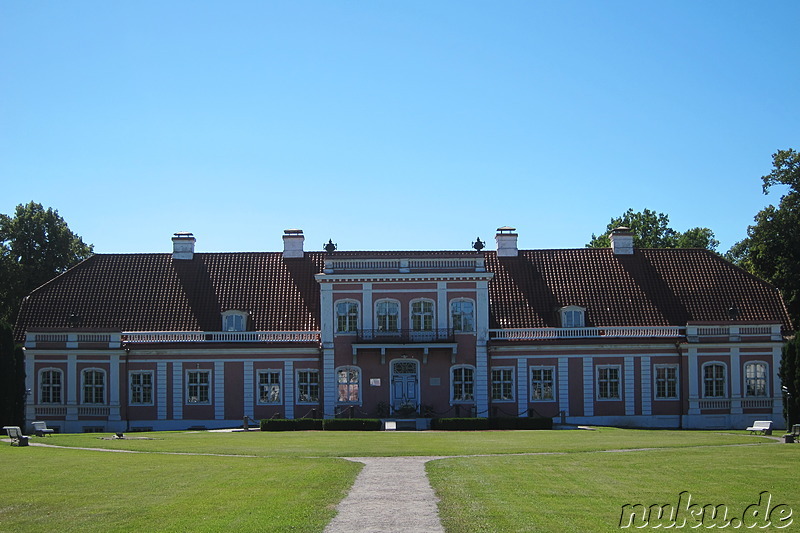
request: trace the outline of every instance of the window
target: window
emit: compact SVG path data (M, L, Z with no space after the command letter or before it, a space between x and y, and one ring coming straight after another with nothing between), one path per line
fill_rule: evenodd
M474 398L474 368L466 366L452 368L452 398L454 402L471 402Z
M707 398L717 398L726 396L726 366L721 363L708 363L703 366L703 395Z
M211 404L210 393L210 375L212 373L208 370L195 370L187 372L187 403L194 404Z
M433 331L434 311L434 305L432 301L428 300L416 300L411 302L411 327L413 331Z
M83 404L101 404L105 403L105 371L97 369L87 369L82 372L82 378Z
M133 405L153 405L153 373L149 371L134 371L129 373L130 391L130 403Z
M356 332L358 328L359 306L357 302L351 301L341 301L336 303L336 331L339 333L345 333Z
M767 397L767 364L763 362L752 362L745 365L745 396Z
M342 367L336 370L337 379L338 403L358 403L360 400L359 394L360 388L360 368L352 366Z
M491 371L492 382L491 399L494 401L510 401L514 399L513 390L514 392L513 370L510 368L493 368Z
M319 372L316 370L303 370L297 372L298 403L319 403Z
M45 369L40 371L39 378L40 391L39 396L39 403L51 403L58 404L62 403L62 371L58 369Z
M620 379L620 366L597 366L597 395L598 399L607 400L617 400L621 399Z
M228 332L239 332L246 331L247 327L247 323L248 313L244 311L229 310L222 313L223 331Z
M531 401L554 400L554 367L530 367L531 383Z
M451 303L451 311L452 327L455 332L474 332L474 305L472 301L468 300L453 300Z
M585 309L577 306L567 306L562 308L560 310L562 327L567 328L575 328L584 327L585 323Z
M376 326L379 331L388 332L399 332L399 302L392 300L382 300L377 302L376 307Z
M678 365L655 365L655 399L678 399Z
M258 371L258 404L278 404L282 403L281 394L281 371Z

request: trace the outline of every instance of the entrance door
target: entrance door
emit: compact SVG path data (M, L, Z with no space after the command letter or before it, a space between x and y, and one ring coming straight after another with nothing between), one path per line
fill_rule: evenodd
M393 412L401 411L417 411L419 406L419 390L418 361L411 359L400 359L392 362L392 374L391 403Z

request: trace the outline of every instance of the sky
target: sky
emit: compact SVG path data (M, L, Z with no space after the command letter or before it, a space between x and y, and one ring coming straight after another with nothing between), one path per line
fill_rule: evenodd
M16 205L33 201L55 209L97 253L170 252L173 232L191 231L197 239L196 251L281 251L283 229L304 229L306 250L320 250L330 238L343 250L467 250L478 236L492 248L497 227L517 227L520 248L580 248L629 208L667 213L673 229L712 228L723 252L743 238L757 211L780 200L780 188L764 196L760 177L771 170L771 154L780 149L800 149L800 31L800 1L723 0L625 1L344 0L252 1L6 1L0 2L0 213L13 214Z

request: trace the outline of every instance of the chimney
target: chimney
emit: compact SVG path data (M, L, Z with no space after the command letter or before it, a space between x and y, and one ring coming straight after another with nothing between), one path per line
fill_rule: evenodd
M498 227L496 236L497 250L497 257L516 257L518 254L517 241L518 235L515 228L509 227Z
M304 243L304 237L302 229L285 229L283 237L284 245L283 258L304 258L304 253L303 247Z
M193 260L194 250L196 240L191 232L175 232L172 238L173 246L173 251L172 258L175 260Z
M634 253L633 239L634 235L630 228L624 227L620 227L613 229L609 236L612 250L615 255L630 255Z

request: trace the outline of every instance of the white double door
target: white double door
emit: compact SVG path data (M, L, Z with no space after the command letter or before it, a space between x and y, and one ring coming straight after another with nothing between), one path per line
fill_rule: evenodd
M419 406L419 362L413 359L398 359L391 362L391 404L393 411L411 409L418 410Z

